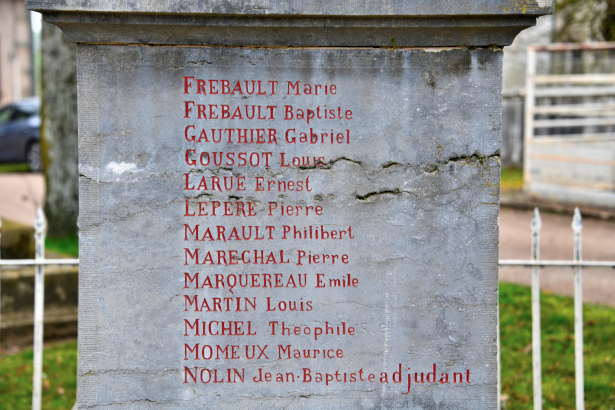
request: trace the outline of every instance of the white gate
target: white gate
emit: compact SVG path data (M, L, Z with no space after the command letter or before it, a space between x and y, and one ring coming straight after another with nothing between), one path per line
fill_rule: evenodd
M528 48L525 106L525 147L524 169L525 187L530 195L558 201L608 207L615 207L615 42L535 45Z

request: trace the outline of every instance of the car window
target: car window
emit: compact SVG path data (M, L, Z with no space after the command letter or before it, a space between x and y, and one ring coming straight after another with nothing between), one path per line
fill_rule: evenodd
M27 112L21 111L23 110L16 109L13 114L11 122L12 121L17 121L24 120L30 117L32 114Z
M35 102L20 102L22 103L18 104L16 108L21 111L28 114L28 115L32 115L36 114L39 110L39 104Z
M6 107L0 110L0 125L4 125L8 123L11 119L14 111L14 107Z

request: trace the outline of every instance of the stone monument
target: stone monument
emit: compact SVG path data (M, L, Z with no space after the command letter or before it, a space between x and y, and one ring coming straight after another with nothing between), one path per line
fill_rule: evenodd
M26 5L63 30L68 41L77 42L79 126L80 214L80 289L78 401L80 408L343 409L404 408L497 408L496 346L502 47L553 7L551 0L412 1L392 0L348 1L235 0L165 1L28 0Z

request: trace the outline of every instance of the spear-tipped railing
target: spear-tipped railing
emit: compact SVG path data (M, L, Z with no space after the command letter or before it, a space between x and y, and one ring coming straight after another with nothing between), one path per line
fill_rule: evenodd
M499 266L519 266L532 268L532 335L534 398L534 409L542 409L540 319L540 267L572 267L574 271L575 343L575 359L576 409L584 409L583 325L582 269L593 267L615 267L615 261L582 261L582 221L579 209L575 209L572 225L574 238L574 251L573 260L540 260L540 233L542 226L539 210L536 208L530 224L532 243L530 260L499 260ZM23 260L11 259L0 259L0 280L3 266L21 267L35 266L34 350L34 364L32 409L41 409L43 340L44 304L44 266L55 265L79 265L79 259L46 259L44 252L45 248L46 222L43 211L39 207L35 223L35 258ZM498 321L498 367L500 360L499 319ZM501 396L501 383L498 371L498 392ZM3 224L0 219L0 229Z
M531 293L532 315L532 365L533 381L534 403L534 409L538 410L542 409L542 378L541 355L541 329L540 306L540 271L538 266L532 266ZM532 220L530 226L532 231L531 238L531 257L532 261L536 261L540 259L540 231L542 227L542 223L539 210L535 208Z
M532 231L531 260L499 260L499 266L519 266L532 268L532 338L534 409L542 409L541 362L540 320L540 274L539 269L543 267L572 267L574 274L574 308L575 360L575 401L577 410L584 409L584 374L583 311L582 276L583 268L601 268L608 267L615 268L615 261L583 261L582 256L582 231L583 227L581 214L578 208L575 208L572 224L574 244L573 260L540 260L540 232L542 225L539 211L536 207L530 227ZM499 387L502 382L498 381ZM501 390L498 391L501 397Z
M43 210L39 206L34 223L35 254L33 259L0 259L0 279L2 274L1 270L3 266L23 267L30 266L34 266L34 347L33 372L32 410L40 410L42 402L42 370L44 323L45 272L44 271L44 266L55 265L79 265L79 259L45 259L45 241L47 225ZM2 225L0 218L0 229Z

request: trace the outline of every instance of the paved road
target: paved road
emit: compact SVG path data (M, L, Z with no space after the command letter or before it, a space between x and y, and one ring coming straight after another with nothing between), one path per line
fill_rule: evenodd
M0 217L15 220L32 226L35 217L36 207L43 202L44 194L44 180L42 174L19 173L21 174L0 174ZM530 223L532 216L531 211L502 208L500 216L500 259L530 259ZM566 215L543 213L542 217L543 225L541 236L541 258L546 259L557 259L568 260L572 259L573 241L570 216ZM615 223L591 218L586 218L583 222L583 258L587 260L615 260ZM615 306L615 269L584 269L584 300L591 302ZM542 269L541 278L542 288L553 293L573 295L573 282L572 269L550 269ZM501 268L500 279L504 281L530 285L530 268Z
M45 193L45 186L43 174L39 173L8 173L6 174L0 174L0 218L4 219L8 219L28 225L32 226L36 216L36 210L38 206L42 206Z

